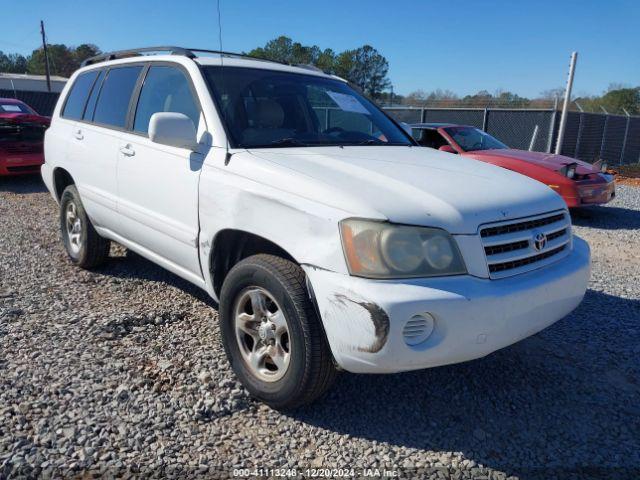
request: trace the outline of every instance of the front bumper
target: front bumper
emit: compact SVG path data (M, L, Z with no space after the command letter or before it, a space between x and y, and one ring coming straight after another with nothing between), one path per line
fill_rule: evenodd
M42 153L14 154L8 154L0 151L0 175L3 176L39 173L40 167L44 162L44 158Z
M500 280L490 280L469 276L429 279L382 281L359 278L305 266L334 357L339 365L347 371L362 373L387 373L426 368L461 362L481 357L536 333L564 317L579 305L586 290L590 273L590 251L586 242L574 236L574 247L571 254L554 264L537 270ZM409 346L404 342L403 329L410 317L427 311L435 320L433 332L426 341L416 346Z
M615 182L613 177L606 178L603 175L596 180L577 181L572 184L572 188L567 192L562 194L569 208L574 208L595 205L599 205L607 203L615 197Z

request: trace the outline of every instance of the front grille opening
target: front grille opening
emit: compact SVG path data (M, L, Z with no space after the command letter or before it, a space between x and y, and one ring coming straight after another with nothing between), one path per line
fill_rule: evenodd
M566 234L567 230L565 229L563 229L558 231L547 235L547 240L550 241L551 241L557 238L561 237Z
M499 235L528 230L548 225L565 219L565 215L563 213L555 215L549 217L526 221L518 223L506 225L487 228L481 231L481 236L482 238Z
M499 245L485 247L485 252L487 256L494 255L509 252L522 249L525 249L529 247L529 241L524 240L521 241Z
M7 171L16 173L21 172L35 172L40 170L40 165L32 165L30 166L18 166L6 167Z
M489 265L489 269L490 273L494 273L517 268L541 261L542 260L549 258L563 251L566 247L566 244L559 247L540 254L529 257L522 259L512 261Z
M2 150L9 154L23 154L40 153L43 151L43 147L42 143L30 143L28 144L24 144L0 145L0 150Z

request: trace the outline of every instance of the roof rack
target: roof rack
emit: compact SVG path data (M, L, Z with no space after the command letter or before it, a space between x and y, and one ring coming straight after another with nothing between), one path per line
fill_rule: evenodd
M147 54L165 52L171 55L178 55L187 57L192 59L197 57L196 52L217 54L224 57L245 58L260 61L266 61L286 65L290 64L264 58L252 56L246 54L217 50L212 50L193 48L187 48L172 46L158 46L154 47L148 47L116 51L104 53L87 59L82 62L81 67L115 59L128 58Z

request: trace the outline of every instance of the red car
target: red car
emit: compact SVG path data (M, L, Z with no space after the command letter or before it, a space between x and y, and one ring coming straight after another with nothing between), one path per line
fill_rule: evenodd
M50 123L50 119L40 115L27 105L19 100L7 98L0 98L0 176L7 175L15 175L31 173L38 173L44 161L43 146L44 134Z
M615 196L615 184L613 176L605 173L606 167L598 162L594 165L562 155L512 149L482 130L470 126L431 123L411 125L413 135L420 145L469 157L515 171L544 183L561 195L570 208L607 203Z

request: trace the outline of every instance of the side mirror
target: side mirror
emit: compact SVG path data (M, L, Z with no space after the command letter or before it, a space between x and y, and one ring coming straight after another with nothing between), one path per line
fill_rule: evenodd
M192 150L195 150L198 146L196 129L192 120L182 113L170 112L157 112L152 115L149 124L149 139L155 143Z
M441 151L454 154L458 154L458 153L452 146L448 145L444 145L440 147L439 146L438 150Z

